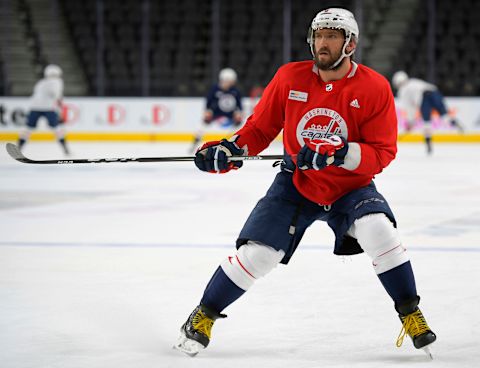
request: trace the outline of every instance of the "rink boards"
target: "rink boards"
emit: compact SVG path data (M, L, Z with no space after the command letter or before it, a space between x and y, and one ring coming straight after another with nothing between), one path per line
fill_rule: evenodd
M203 129L201 119L205 102L203 98L117 98L67 97L64 101L62 115L66 123L64 127L67 133L67 139L74 141L153 141L184 142L191 141L198 130ZM434 140L438 142L480 142L480 98L464 98L452 97L447 99L450 114L458 119L465 129L465 134L460 134L454 129L448 126L437 116L432 117L432 126L434 130ZM24 128L29 107L29 99L25 97L0 98L0 140L7 141L17 140L20 131ZM423 127L421 119L418 115L413 129L406 133L406 122L402 110L396 109L399 125L399 142L421 142ZM49 130L45 121L40 121L37 129L32 136L32 140L53 140L55 135ZM230 134L231 130L215 126L206 128L206 139L218 139ZM245 117L250 115L257 100L244 97L243 102Z

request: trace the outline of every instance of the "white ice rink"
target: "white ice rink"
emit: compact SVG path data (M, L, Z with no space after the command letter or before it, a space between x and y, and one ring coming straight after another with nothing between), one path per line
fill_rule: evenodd
M0 368L69 368L184 367L227 368L398 367L480 367L480 145L436 145L433 157L426 157L423 145L400 144L398 158L376 180L379 190L386 196L397 217L400 233L412 260L423 312L439 338L432 348L435 360L431 362L406 339L400 349L394 345L401 326L392 304L375 275L366 255L342 258L332 255L333 236L325 223L314 224L288 266L280 266L225 311L229 317L215 323L211 345L194 359L172 349L180 326L197 303L210 276L224 257L231 254L236 237L250 211L269 186L277 171L269 162L247 162L242 170L224 175L205 174L195 169L193 163L52 165L29 165L18 163L9 158L2 143L0 148ZM188 145L157 143L74 143L70 146L76 158L136 156L186 155ZM30 142L24 154L36 158L63 157L55 142ZM281 153L281 146L273 146L267 153Z

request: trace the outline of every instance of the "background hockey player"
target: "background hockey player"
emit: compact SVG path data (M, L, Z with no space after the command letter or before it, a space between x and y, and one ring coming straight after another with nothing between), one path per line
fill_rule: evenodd
M54 130L58 141L61 145L65 154L69 154L65 139L65 133L60 120L61 113L64 84L62 77L62 69L56 65L52 64L45 67L44 72L44 77L35 84L30 101L30 110L28 116L25 130L20 133L20 137L17 145L22 148L30 136L32 132L37 126L38 120L43 117L48 121L48 125Z
M283 129L284 163L265 196L259 201L247 220L236 242L237 250L220 264L207 285L200 303L193 311L181 328L181 335L175 347L190 355L194 355L209 344L213 322L217 319L227 317L221 312L246 292L260 278L264 276L280 263L288 264L308 227L317 220L326 221L335 234L334 254L351 255L364 252L371 258L373 267L381 283L391 298L402 323L401 333L397 340L397 346L401 345L406 334L411 337L416 348L425 348L436 339L418 306L420 301L409 256L399 237L394 216L385 198L378 192L372 179L392 161L396 154L397 123L393 95L388 81L378 73L351 60L358 40L359 29L352 13L344 9L333 8L320 11L312 21L308 37L314 61L291 62L281 67L267 87L261 99L244 126L231 139L205 143L196 153L195 163L200 170L213 173L225 173L242 167L242 161L229 161L229 157L239 155L256 155L265 149ZM221 216L227 216L234 208L234 203L227 203ZM376 319L372 313L368 318Z
M206 100L206 108L204 112L202 128L198 132L193 143L192 152L196 149L204 134L204 130L206 126L216 126L220 129L230 129L240 126L243 120L241 94L236 86L237 78L237 74L232 68L225 68L220 71L218 83L214 84L209 91Z
M392 84L397 90L397 98L400 108L404 110L406 114L407 124L407 129L411 129L414 124L415 115L419 110L424 123L424 136L428 154L432 154L432 135L433 131L431 123L432 112L436 110L447 125L455 126L461 132L463 132L461 125L452 117L448 113L444 97L435 85L417 78L410 78L405 71L397 71L392 78Z

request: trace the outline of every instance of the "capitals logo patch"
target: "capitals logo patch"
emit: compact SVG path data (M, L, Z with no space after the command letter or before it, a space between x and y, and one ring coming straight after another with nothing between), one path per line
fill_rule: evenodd
M302 147L307 140L314 144L317 139L328 138L334 135L342 136L346 139L348 139L348 135L347 124L341 115L334 110L326 108L314 108L305 113L298 123L296 133L298 142Z

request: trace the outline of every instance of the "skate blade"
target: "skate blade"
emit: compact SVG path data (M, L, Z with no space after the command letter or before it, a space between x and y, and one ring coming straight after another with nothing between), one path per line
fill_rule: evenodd
M432 354L429 346L426 346L422 348L423 351L424 349L424 351L431 361L432 359L433 361L433 356Z
M196 341L187 338L183 331L182 331L180 336L177 341L173 347L174 349L178 350L191 357L193 357L197 355L200 351L204 349L203 345L202 345Z

